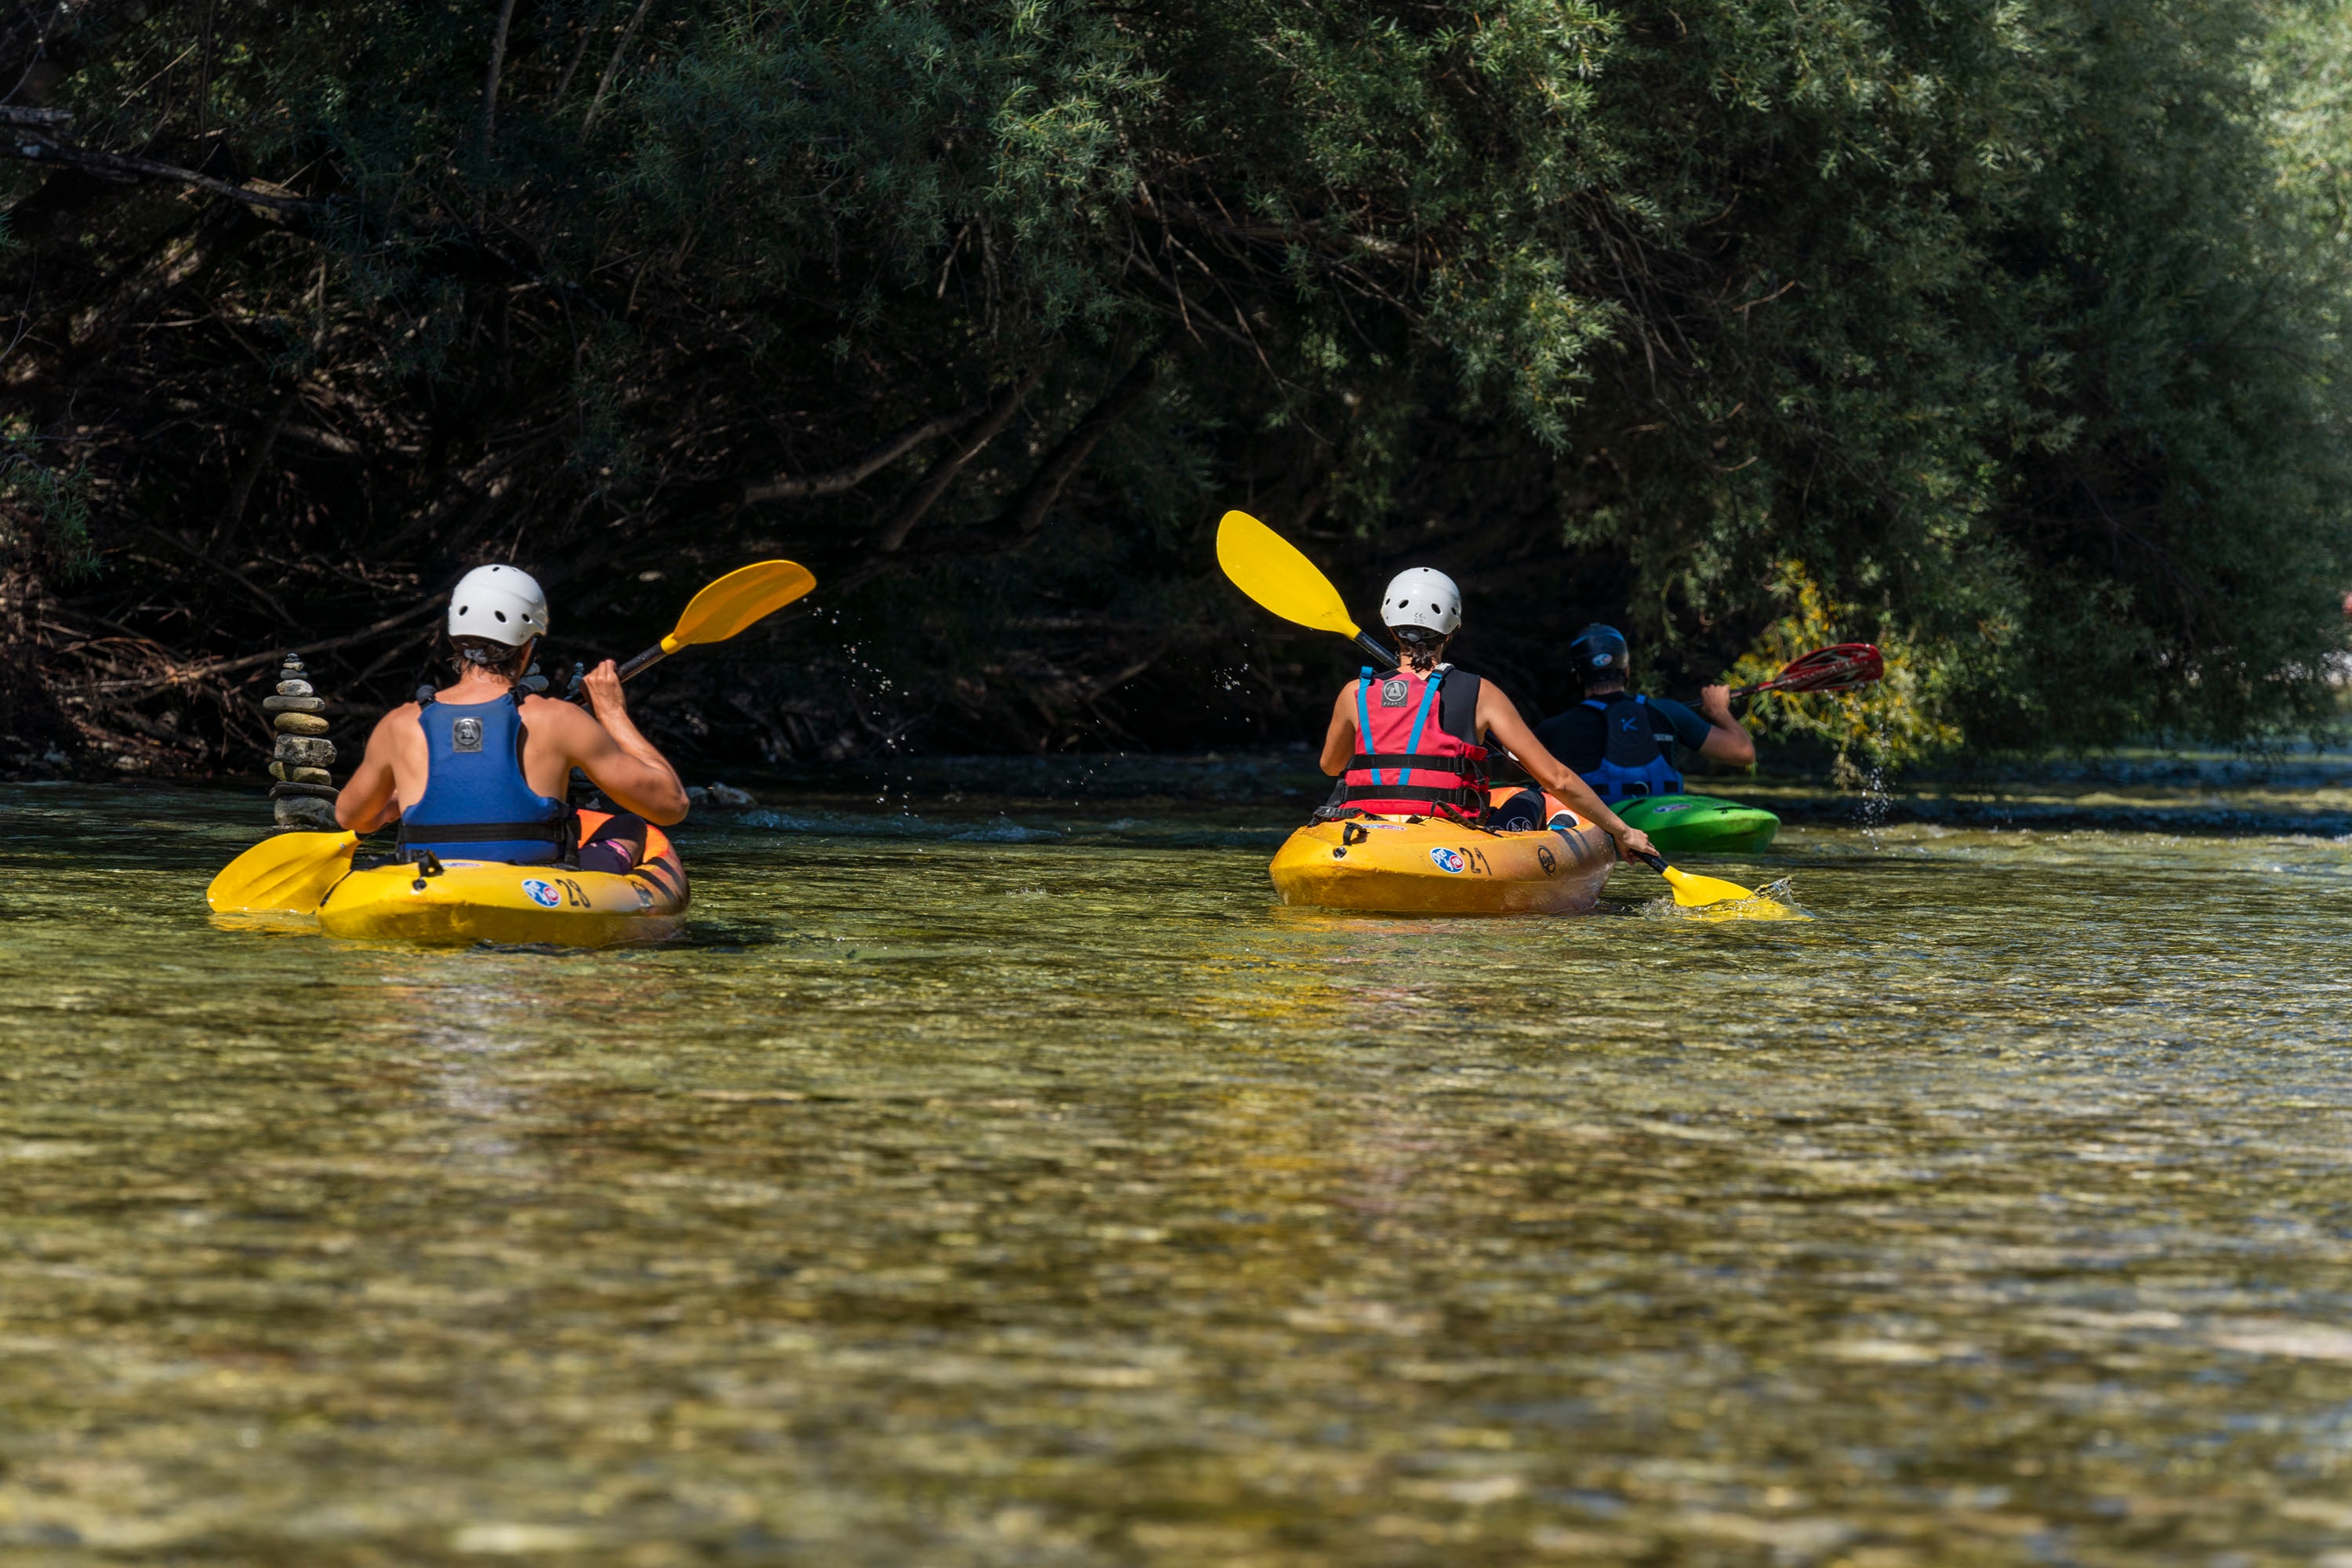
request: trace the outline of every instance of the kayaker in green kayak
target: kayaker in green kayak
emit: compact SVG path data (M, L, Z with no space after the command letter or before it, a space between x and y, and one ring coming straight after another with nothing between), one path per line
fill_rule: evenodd
M1629 647L1623 635L1612 626L1589 625L1570 645L1585 684L1582 702L1546 720L1536 731L1537 737L1600 795L1612 802L1685 792L1685 782L1674 761L1676 743L1701 756L1742 767L1756 762L1754 740L1730 710L1728 687L1719 684L1703 687L1698 710L1671 700L1629 692Z
M666 826L683 819L689 805L677 772L629 720L615 664L607 659L587 674L584 684L594 715L572 703L517 693L516 688L549 621L546 596L531 576L510 565L491 565L467 574L453 594L446 625L457 677L453 685L387 712L372 732L364 757L335 803L341 826L364 834L399 820L401 854L526 864L562 863L588 870L626 874L646 857L647 821ZM576 766L620 808L580 843L578 819L565 799L571 770Z
M1522 790L1497 807L1489 804L1486 762L1490 741L1508 752L1530 775L1578 816L1611 833L1625 859L1654 852L1647 835L1623 822L1586 784L1546 750L1502 689L1444 661L1444 649L1462 622L1459 589L1445 574L1416 567L1395 576L1382 595L1381 617L1402 651L1400 665L1381 672L1368 668L1336 698L1320 761L1323 773L1341 779L1326 813L1359 811L1375 815L1434 816L1450 812L1496 831L1530 831L1546 826L1543 796L1537 789Z

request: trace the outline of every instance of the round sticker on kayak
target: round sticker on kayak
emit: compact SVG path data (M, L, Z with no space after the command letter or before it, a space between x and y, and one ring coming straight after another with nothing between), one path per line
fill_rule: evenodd
M561 895L557 889L547 881L536 879L528 879L521 883L521 889L532 901L541 907L551 909L558 908L561 903Z
M1451 874L1458 874L1465 870L1466 864L1464 857L1456 850L1442 847L1434 847L1430 849L1430 858L1438 868Z

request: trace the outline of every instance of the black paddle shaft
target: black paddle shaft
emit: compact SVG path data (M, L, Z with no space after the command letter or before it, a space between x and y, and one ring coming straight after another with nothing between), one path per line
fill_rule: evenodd
M656 644L619 667L616 673L621 680L625 681L667 657L667 651ZM573 673L566 695L566 700L584 703L584 678L587 667L575 663Z

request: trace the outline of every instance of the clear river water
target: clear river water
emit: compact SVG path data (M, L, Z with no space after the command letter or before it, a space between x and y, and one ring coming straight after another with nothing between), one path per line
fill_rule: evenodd
M1655 877L1621 868L1600 915L1485 921L1374 920L1277 907L1264 866L1297 810L1240 804L822 801L711 813L681 834L697 893L689 935L671 946L574 953L417 950L215 923L201 892L263 817L250 795L39 784L0 788L0 837L15 887L0 914L0 1563L1082 1565L2043 1563L2352 1566L2352 854L2333 838L1960 826L1790 827L1771 855L1698 869L1790 885L1811 922L1700 924L1658 908Z

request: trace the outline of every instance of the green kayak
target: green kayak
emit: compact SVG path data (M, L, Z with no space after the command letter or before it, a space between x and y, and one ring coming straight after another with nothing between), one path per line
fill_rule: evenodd
M1770 845L1780 824L1775 814L1730 800L1699 795L1675 794L1626 799L1612 803L1612 808L1629 825L1647 834L1660 852L1703 852L1737 853L1762 850Z

